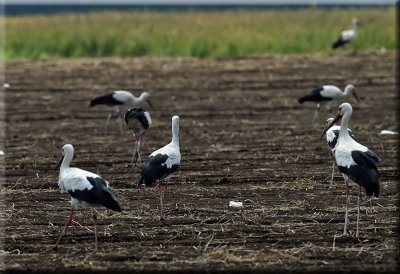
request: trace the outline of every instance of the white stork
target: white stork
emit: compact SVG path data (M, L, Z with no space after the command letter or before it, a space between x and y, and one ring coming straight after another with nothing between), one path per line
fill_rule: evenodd
M352 29L342 31L340 36L337 40L337 41L332 44L332 48L335 49L339 47L343 47L349 43L356 37L357 33L357 26L359 22L357 18L353 18L352 21Z
M74 147L70 144L65 144L62 149L62 156L56 168L60 167L60 172L58 184L62 193L67 192L71 197L71 210L70 215L53 249L57 250L60 241L68 226L72 224L74 209L92 207L98 205L102 205L114 211L122 212L122 211L119 201L109 187L109 183L98 175L78 168L70 167L69 166L74 154ZM93 208L93 220L95 239L95 251L97 251L97 217L95 209Z
M128 128L133 131L134 138L135 140L133 152L132 164L140 163L141 159L140 154L140 148L142 144L143 139L146 132L151 126L152 122L149 112L141 108L137 108L135 107L128 110L124 115L124 119Z
M126 106L128 107L137 106L146 100L150 107L153 108L153 106L150 100L150 93L146 92L141 93L139 97L134 96L133 94L127 91L119 90L96 98L91 101L90 104L91 107L98 105L105 105L113 107L112 111L107 115L107 120L105 126L107 128L109 121L113 115L113 113L118 115L117 121L118 121L120 133L122 134L123 131L122 126L121 118L119 114L121 106Z
M378 197L380 188L379 181L379 174L376 165L380 160L379 156L374 152L370 150L365 146L360 144L350 137L348 130L348 125L352 112L352 106L348 103L344 103L340 105L337 116L334 119L325 129L321 136L340 119L342 119L337 144L334 150L336 164L344 177L346 188L346 197L345 220L344 228L342 236L347 236L348 216L348 206L350 201L349 196L349 184L355 183L359 185L359 191L357 201L358 210L357 215L357 225L356 238L359 234L360 205L361 193L361 187L365 188L366 194L369 196L373 196Z
M343 98L348 97L351 93L359 103L359 99L355 91L355 87L351 84L350 84L345 87L344 93L340 88L332 85L323 85L323 86L313 90L310 94L304 96L298 99L298 102L301 104L308 101L313 102L317 102L317 108L314 112L312 120L312 125L318 116L320 108L320 104L323 103L325 104L325 108L332 114L332 105L334 101Z
M334 125L333 126L329 128L326 132L326 137L327 143L331 151L333 157L332 172L331 180L330 184L330 188L332 187L334 174L335 166L334 154L334 150L337 144L337 140L339 135L340 127L341 126ZM328 118L325 126L327 127L331 124L334 119L335 118ZM349 136L355 140L355 138L351 130L347 128Z
M156 182L160 187L160 217L162 221L164 217L163 207L165 196L165 192L167 187L167 183L170 179L173 173L177 170L180 163L181 157L179 143L179 116L172 116L172 141L168 144L161 148L151 153L141 173L141 177L139 181L139 186L153 186ZM161 186L163 180L165 183L163 189Z

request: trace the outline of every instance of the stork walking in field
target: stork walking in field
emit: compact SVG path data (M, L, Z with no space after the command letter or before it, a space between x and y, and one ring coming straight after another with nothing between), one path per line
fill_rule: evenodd
M332 48L335 49L339 47L343 47L349 43L353 40L354 40L357 34L357 26L359 23L358 19L357 18L353 18L352 21L352 29L342 31L341 34L337 40L332 44Z
M92 100L90 104L91 107L98 105L105 105L113 107L111 112L107 115L107 119L105 124L105 128L107 127L110 120L114 114L117 115L117 120L119 128L121 135L123 131L121 118L120 115L120 107L125 106L130 107L137 106L145 101L148 103L151 108L154 108L150 100L150 94L147 92L142 92L138 98L131 93L127 91L118 90L120 91L115 91L106 95L98 97Z
M332 188L334 175L335 168L334 151L335 147L336 147L340 129L340 126L334 125L333 126L329 128L326 132L326 137L327 143L331 151L333 158L332 168L332 172L330 186L329 188ZM325 126L327 127L331 124L334 119L335 118L328 118ZM355 140L355 138L351 130L347 128L349 136Z
M344 177L346 189L345 216L344 230L342 235L347 237L348 219L348 208L350 200L349 191L349 184L355 183L359 185L359 190L357 198L357 205L358 209L357 214L357 224L356 237L360 236L359 235L360 206L361 194L361 186L365 189L367 195L378 197L380 192L379 177L379 173L376 165L380 160L379 156L374 152L365 146L360 144L350 137L348 130L348 125L352 112L352 106L348 103L344 103L340 105L337 115L331 123L325 128L321 137L326 133L329 128L333 126L336 121L342 119L337 144L334 150L336 164Z
M315 89L310 93L298 99L298 103L302 104L305 102L317 102L317 108L314 112L312 120L313 125L318 116L320 109L321 103L325 103L325 108L332 114L332 105L334 101L342 98L346 98L352 93L358 103L359 99L355 91L355 87L350 84L345 87L344 92L337 87L332 85L323 85L322 87Z
M171 177L173 173L177 170L180 163L181 157L179 143L179 116L172 116L172 139L170 143L159 149L151 153L141 173L141 177L139 181L139 186L152 186L156 184L160 185L160 217L162 221L164 218L164 212L163 210L165 197L165 193L167 186L167 184Z
M70 215L53 249L57 250L59 244L62 237L65 233L69 225L71 225L73 219L74 211L80 208L86 208L101 205L111 210L121 212L122 210L119 201L109 187L109 183L98 175L94 173L77 168L69 167L71 161L75 150L71 144L65 144L62 149L62 156L56 168L60 167L60 174L58 183L62 194L67 191L71 198L71 208ZM93 208L93 220L95 239L95 252L98 248L97 239L97 215L95 209Z
M135 139L133 151L133 156L131 164L136 165L136 163L141 161L140 150L142 143L143 145L143 140L144 136L147 131L151 126L152 122L149 112L141 108L136 108L136 107L128 110L124 115L124 119L128 128L133 131L134 139Z

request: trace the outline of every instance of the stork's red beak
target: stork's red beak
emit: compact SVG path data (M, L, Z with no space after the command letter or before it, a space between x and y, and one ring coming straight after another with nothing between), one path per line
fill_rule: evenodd
M321 139L324 136L328 129L332 127L336 122L342 118L342 114L341 116L339 112L337 115L330 124L326 126L322 134L321 135Z
M360 101L355 91L353 91L353 95L355 98L357 102L361 102Z
M62 156L58 162L55 168L55 170L59 168L60 167L62 162L64 158L64 156Z
M154 110L153 104L152 104L150 100L147 100L148 103L152 110Z

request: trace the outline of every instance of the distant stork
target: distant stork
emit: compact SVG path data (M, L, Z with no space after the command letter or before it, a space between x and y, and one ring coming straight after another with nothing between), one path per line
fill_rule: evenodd
M344 98L352 94L359 103L358 97L355 91L355 87L351 84L350 84L345 87L344 92L337 87L332 85L323 85L323 86L313 90L310 94L304 96L298 99L298 102L301 104L308 101L313 102L317 102L317 108L314 112L312 120L313 125L318 116L320 108L320 104L323 103L325 104L325 108L332 114L332 105L334 101L339 99Z
M356 28L359 22L357 18L353 18L352 21L352 29L348 30L342 31L340 36L337 40L337 41L332 44L332 48L335 49L339 47L343 47L349 43L355 38L357 34L357 30Z
M173 173L177 170L180 163L181 157L179 143L179 116L172 116L172 141L168 144L161 148L151 153L141 173L141 177L139 181L139 186L153 186L156 182L160 187L160 216L161 220L165 219L163 210L165 195L167 184L171 177ZM164 181L164 188L161 187L162 181Z
M333 126L335 122L342 118L337 144L334 150L336 164L344 177L346 188L345 222L342 236L347 236L348 216L348 206L350 201L349 190L349 184L355 183L359 185L359 192L357 198L357 204L358 208L357 217L357 226L356 237L360 236L359 235L360 206L361 192L361 187L365 188L367 195L378 197L380 188L379 181L379 174L376 165L380 160L379 156L375 153L351 138L348 132L348 125L352 112L352 106L348 103L344 103L340 105L337 115L331 123L325 128L321 137L325 134L328 129Z
M72 224L74 210L81 208L86 208L98 205L102 205L114 211L122 212L122 211L119 201L109 187L109 183L98 175L78 168L70 167L69 166L74 154L74 147L70 144L65 144L62 149L62 156L56 168L60 167L60 172L58 184L62 193L67 192L71 197L71 210L70 215L53 249L57 250L60 241L68 226ZM93 207L93 220L95 239L95 252L98 248L97 239L97 217L95 209Z
M142 144L143 139L146 132L151 126L152 122L149 112L141 108L137 108L135 107L128 110L124 115L124 119L128 128L133 131L135 141L134 145L132 163L134 166L138 162L140 163L141 159L140 154L140 148Z
M326 137L327 143L329 147L331 150L333 158L332 171L331 181L330 184L330 188L332 188L335 166L334 154L334 150L337 144L337 140L339 135L340 127L341 126L333 125L326 132ZM326 127L327 127L331 124L334 119L335 118L328 118L326 122ZM355 138L351 130L347 128L349 136L355 140Z
M134 96L131 92L126 91L118 90L120 91L115 91L106 95L98 97L94 99L89 103L91 107L98 105L105 105L113 107L112 111L107 115L107 120L105 126L107 128L109 121L114 114L118 115L117 121L118 121L120 133L122 134L123 131L122 126L121 118L119 114L121 106L126 106L128 107L137 106L146 100L152 109L153 106L150 100L150 93L146 92L141 93L139 97Z

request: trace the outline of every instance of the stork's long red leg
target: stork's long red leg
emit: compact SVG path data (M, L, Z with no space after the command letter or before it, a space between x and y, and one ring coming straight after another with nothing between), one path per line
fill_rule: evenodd
M143 135L141 133L138 138L137 149L137 161L140 165L141 160L140 151L141 144Z
M97 215L95 210L93 210L93 217L92 215L93 219L94 232L95 236L95 248L94 252L97 252L98 248L97 232Z
M360 203L361 203L360 201L362 197L361 194L362 194L361 191L361 186L359 186L359 193L357 197L357 204L358 208L357 215L357 224L356 237L359 237L359 229L360 213Z
M164 220L164 207L163 209L164 205L164 190L162 189L161 182L158 182L160 190L160 219L161 221Z
M348 224L348 208L350 200L348 199L350 198L349 191L349 185L347 181L345 181L346 188L346 192L345 209L345 217L344 228L342 236L348 236L347 230Z
M119 114L117 120L117 121L119 129L121 135L123 135L123 129L122 122L122 118Z
M73 207L72 209L71 207L70 215L66 222L64 227L55 245L52 249L53 250L57 250L59 244L62 237L66 231L68 226L72 224L73 217L74 211Z
M332 171L331 178L330 187L329 188L331 189L333 185L334 174L335 168L335 158L333 161L332 167Z
M133 152L132 163L131 163L134 167L138 161L139 147L140 143L139 145L140 139L140 135L136 135L134 132L134 139L135 139Z

